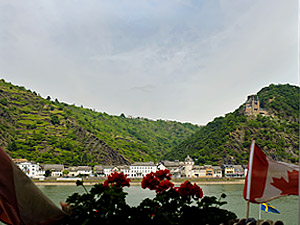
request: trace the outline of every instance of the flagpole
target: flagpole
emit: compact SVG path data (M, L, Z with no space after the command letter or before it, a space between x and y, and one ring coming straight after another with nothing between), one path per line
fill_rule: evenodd
M250 199L251 180L252 170L253 158L254 152L255 140L253 140L251 144L250 151L249 163L247 164L249 165L247 178L247 190L246 194L247 204L247 208L246 219L250 218L249 217Z
M261 204L259 204L259 218L257 219L261 220Z
M250 218L249 217L249 210L250 206L250 202L248 199L247 204L247 208L246 215L246 219Z
M298 65L298 85L300 81L299 80L300 68L299 64L300 56L300 43L299 45L300 37L300 26L299 28L300 20L300 14L299 16L300 10L300 5L299 0L297 1L298 3L298 39L297 43L298 51L298 61L297 59ZM299 198L300 190L298 196L299 200L298 205L298 225L300 225L300 196ZM299 176L298 191L300 186L300 166L299 168ZM300 164L300 144L299 146L299 166ZM300 132L299 130L299 134L300 136ZM299 102L300 104L300 101Z

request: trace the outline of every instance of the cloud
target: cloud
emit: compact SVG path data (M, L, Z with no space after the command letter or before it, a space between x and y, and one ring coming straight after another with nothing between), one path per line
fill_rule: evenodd
M149 85L151 84L137 87L133 87L129 90L131 90L135 92L137 91L137 92L152 93L154 88L156 87L153 85Z
M248 94L255 93L270 83L298 83L297 60L297 1L268 0L264 1L257 0L235 1L220 0L204 1L160 1L156 0L122 1L90 1L83 3L79 1L39 1L33 0L22 2L3 0L0 5L0 25L3 31L0 37L0 63L3 78L38 92L69 103L74 103L118 115L122 112L128 115L178 120L204 124L216 117L234 110L245 101Z

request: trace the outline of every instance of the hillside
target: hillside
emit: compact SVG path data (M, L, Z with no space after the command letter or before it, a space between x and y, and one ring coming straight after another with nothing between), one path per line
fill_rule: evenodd
M156 161L162 158L163 155L199 129L198 126L187 123L182 123L162 120L154 121L143 118L127 118L123 113L119 116L112 116L105 113L101 113L73 105L62 103L57 100L53 101L49 96L45 100L36 93L21 87L15 86L0 79L0 146L4 147L13 158L24 158L43 163L62 163L67 165L94 164L127 164L134 161L147 161L151 160Z
M191 156L197 164L220 164L225 162L243 164L247 163L248 159L250 144L254 138L266 153L266 154L277 160L292 162L298 162L299 150L299 87L290 85L275 85L273 84L260 90L257 94L259 98L261 107L265 108L269 115L244 116L244 104L232 113L216 118L180 144L166 154L166 159L179 159L183 160L187 155Z

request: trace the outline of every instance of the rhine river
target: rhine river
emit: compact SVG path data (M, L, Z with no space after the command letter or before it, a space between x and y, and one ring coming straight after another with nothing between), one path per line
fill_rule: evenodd
M213 195L218 198L223 192L228 196L224 199L229 203L221 207L233 212L240 218L245 218L246 214L246 202L243 198L242 194L243 188L243 184L206 184L200 186L203 190L204 194L209 196ZM267 213L261 212L262 218L263 220L270 219L274 221L278 220L282 220L285 225L298 225L298 196L289 196L287 197L283 197L272 201L271 204L280 211L280 215L276 214ZM82 187L73 186L53 185L42 185L38 186L52 201L58 205L60 201L65 202L67 197L73 193L77 192L82 194L84 191ZM136 206L140 203L142 199L147 198L152 198L155 196L155 192L147 189L143 189L139 186L133 186L123 189L128 193L127 198L128 204L132 206ZM254 204L250 204L250 216L258 219L259 209L258 205Z

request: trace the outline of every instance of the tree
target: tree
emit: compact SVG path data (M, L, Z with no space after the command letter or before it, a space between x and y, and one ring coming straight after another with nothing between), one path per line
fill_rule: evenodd
M69 174L69 171L68 170L64 170L63 173L64 177L65 176Z
M45 171L45 177L50 177L51 175L51 171L49 169Z
M60 122L59 117L56 115L51 115L50 117L51 119L50 120L53 125L61 123Z
M8 144L8 150L12 151L16 151L17 150L17 146L14 140L12 140L12 142Z

